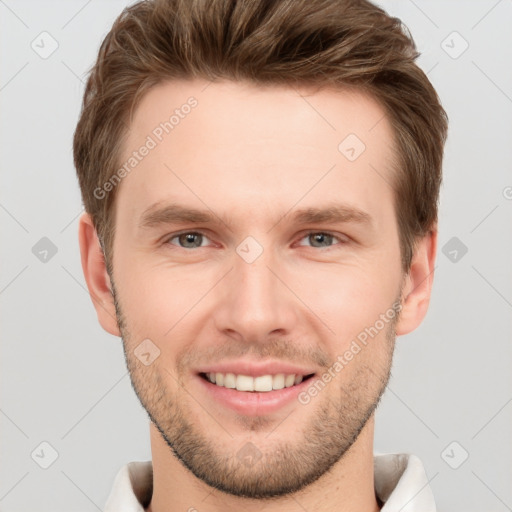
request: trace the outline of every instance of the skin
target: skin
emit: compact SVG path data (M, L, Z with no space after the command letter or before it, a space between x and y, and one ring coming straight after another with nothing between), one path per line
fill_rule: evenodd
M109 277L90 215L80 218L79 234L83 271L99 320L105 331L122 338L133 387L149 415L154 479L151 512L197 509L212 511L258 510L379 511L373 484L374 411L389 377L395 338L416 329L426 314L431 291L437 240L436 228L417 243L409 273L402 273L392 183L393 132L378 102L357 91L281 87L195 80L164 83L149 91L135 111L121 160L125 160L172 111L193 95L199 103L122 181L117 187L113 272ZM403 309L307 405L295 401L270 415L245 416L206 398L194 370L200 365L243 357L252 360L276 360L312 366L321 375L366 327L372 326L399 299ZM212 212L223 222L194 225L189 222L139 228L141 214L154 203L170 201ZM296 208L323 207L333 201L367 212L372 222L318 222L301 226L291 219ZM366 150L352 163L337 148L350 132L365 142ZM264 250L250 265L235 250L248 235L252 236ZM161 353L148 367L133 354L138 345L148 337ZM243 464L238 454L250 441L262 457L251 465ZM193 238L172 236L183 231L204 234ZM333 238L308 235L308 231L333 234Z

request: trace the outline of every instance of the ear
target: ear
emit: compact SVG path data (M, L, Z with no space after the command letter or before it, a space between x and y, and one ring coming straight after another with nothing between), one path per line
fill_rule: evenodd
M117 322L113 297L111 290L111 283L106 268L106 264L99 240L90 215L87 213L83 213L79 220L79 241L82 267L87 286L100 323L104 330L115 336L121 337Z
M434 226L429 233L422 238L418 240L414 251L409 272L405 277L402 293L402 307L396 327L396 334L399 335L407 334L417 328L423 320L427 312L429 304L434 276L434 267L436 255L438 234L437 230L437 226Z

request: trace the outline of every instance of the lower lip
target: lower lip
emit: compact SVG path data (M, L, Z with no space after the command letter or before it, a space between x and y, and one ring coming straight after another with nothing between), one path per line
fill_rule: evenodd
M196 376L208 394L221 404L241 414L248 416L260 416L270 414L277 411L286 405L296 400L300 392L305 390L314 376L296 385L278 390L274 390L266 392L260 392L238 391L234 389L218 386L198 375Z

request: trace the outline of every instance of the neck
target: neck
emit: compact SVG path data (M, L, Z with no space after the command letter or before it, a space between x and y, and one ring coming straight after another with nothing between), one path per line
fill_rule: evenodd
M380 508L377 502L374 489L373 450L374 417L373 414L355 442L344 456L330 470L309 486L294 494L268 500L260 500L237 497L216 490L197 478L177 459L153 424L150 424L150 431L153 468L153 492L152 501L146 512L170 512L185 511L233 512L241 510L252 512L261 511L263 504L266 512L275 512L285 510L301 512L305 510L314 510L318 512L378 512Z

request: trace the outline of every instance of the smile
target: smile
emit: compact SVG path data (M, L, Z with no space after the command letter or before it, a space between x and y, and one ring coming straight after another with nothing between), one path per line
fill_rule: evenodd
M270 374L254 377L240 374L213 372L199 374L204 378L217 386L232 389L239 391L260 392L267 392L275 390L279 390L297 385L311 377L313 374L308 375L288 374L281 373L272 375Z

